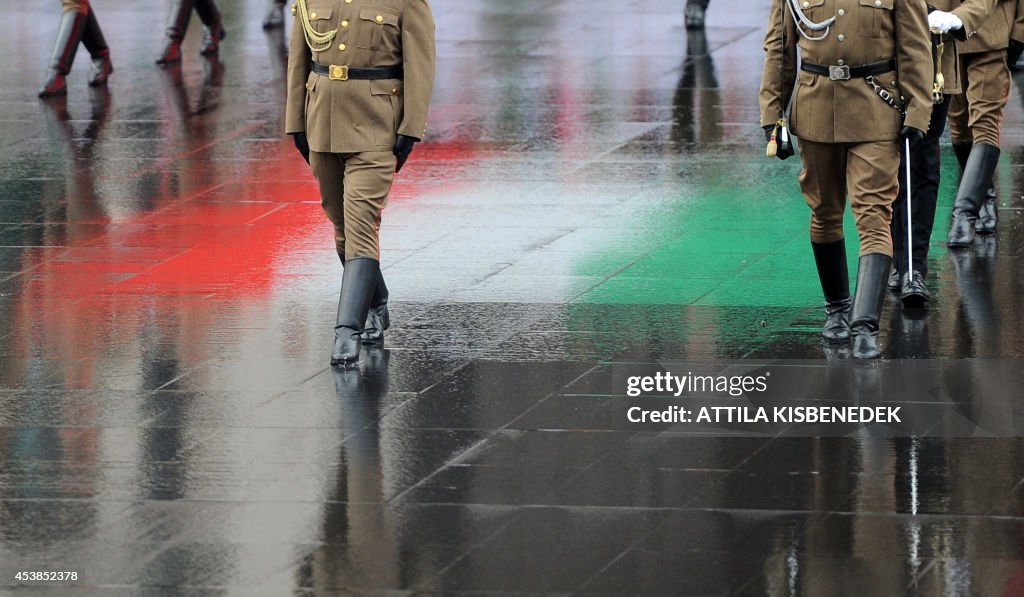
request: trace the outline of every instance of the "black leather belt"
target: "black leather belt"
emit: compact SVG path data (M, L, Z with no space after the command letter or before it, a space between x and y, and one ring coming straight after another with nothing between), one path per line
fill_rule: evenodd
M801 62L801 69L808 72L819 75L826 75L832 80L847 80L851 78L860 78L892 71L896 69L896 61L893 59L890 60L858 66L836 65L822 65L811 63L804 61Z
M396 79L403 79L404 75L404 70L402 66L395 66L379 68L351 68L347 66L329 65L324 65L317 63L313 63L312 67L312 71L317 74L327 76L333 80L343 80L356 79L373 80Z

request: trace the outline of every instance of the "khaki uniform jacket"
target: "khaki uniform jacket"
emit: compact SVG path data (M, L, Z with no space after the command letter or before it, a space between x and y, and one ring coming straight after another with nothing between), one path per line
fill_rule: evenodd
M974 20L969 22L958 10L951 11L964 21L967 40L958 42L957 49L960 54L972 54L1004 49L1008 47L1010 38L1024 43L1024 0L998 0L992 10L980 21ZM990 4L993 0L987 0Z
M932 108L931 96L934 72L925 0L801 0L805 14L816 23L836 15L836 20L824 40L809 41L798 33L784 0L773 0L764 47L766 54L760 92L761 126L773 124L782 116L795 79L795 88L790 123L794 135L805 140L827 143L853 143L896 140L904 123L923 131L928 129ZM904 97L905 123L901 121L900 114L881 98L862 77L833 81L827 76L796 70L796 48L799 44L801 60L817 64L857 66L895 59L898 69L874 76L875 81L897 98Z
M306 41L300 11L296 10L290 44L287 75L286 133L305 132L312 152L348 153L392 150L398 133L421 140L425 136L428 106L433 86L435 70L435 26L427 0L306 0L310 23L318 33L338 31L330 46L319 52L312 51ZM313 61L327 66L336 65L357 68L376 68L400 65L404 66L404 80L334 80L311 71Z
M941 64L944 81L944 95L955 95L963 92L962 83L960 79L959 56L956 40L964 41L970 32L976 31L995 7L999 0L930 0L928 4L939 10L953 13L964 23L964 27L945 36Z

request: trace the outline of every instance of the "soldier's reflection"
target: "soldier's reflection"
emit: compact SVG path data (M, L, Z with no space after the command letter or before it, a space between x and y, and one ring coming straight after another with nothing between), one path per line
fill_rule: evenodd
M314 595L342 587L383 588L401 586L401 554L393 513L385 503L383 454L387 454L380 444L380 432L376 425L388 388L389 353L383 348L365 350L358 369L333 369L337 398L341 402L342 426L346 440L342 443L336 478L326 501L320 545L305 557L296 582L303 588L312 587Z
M720 106L720 93L713 62L704 29L687 31L687 51L682 68L682 74L673 101L673 114L672 141L679 145L688 143L718 141L722 138Z
M1016 386L1012 380L1005 378L1011 371L994 360L1002 356L999 315L993 295L994 280L996 276L996 239L991 236L979 236L968 250L950 252L960 300L956 315L956 345L961 352L958 356L965 360L955 360L946 370L944 376L947 394L972 427L954 429L960 434L977 432L982 435L1015 435L1012 393L1005 390Z
M69 159L63 160L69 170L62 194L55 194L66 213L66 222L71 223L83 223L104 221L107 215L95 186L95 171L104 161L101 152L97 150L108 120L111 97L108 89L104 87L93 91L90 96L91 116L81 134L76 131L72 115L68 110L66 96L42 104L49 128L57 133L66 144Z

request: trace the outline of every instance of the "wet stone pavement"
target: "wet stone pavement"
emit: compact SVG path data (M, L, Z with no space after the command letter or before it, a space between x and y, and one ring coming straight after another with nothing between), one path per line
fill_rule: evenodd
M368 350L355 370L332 370L328 361L340 271L314 180L283 132L285 36L261 29L263 2L221 0L228 34L218 58L200 59L194 19L181 67L155 68L164 22L164 3L95 1L117 68L107 90L86 87L87 57L80 51L66 99L36 100L57 23L57 3L11 3L0 26L0 358L0 594L319 595L363 593L659 593L709 595L1024 595L1024 419L1017 404L1022 334L1024 75L1017 75L1008 106L998 178L1002 217L998 234L965 252L949 253L943 243L957 172L948 141L943 146L943 185L931 256L932 309L908 314L889 302L883 315L884 365L856 367L825 352L817 339L822 313L797 182L799 163L764 159L756 100L766 6L760 0L713 1L705 33L684 31L681 1L435 0L439 68L428 135L399 177L384 217L382 265L391 289L393 325L383 349ZM664 395L626 396L629 376L688 371L773 370L776 395L788 403L899 406L917 417L911 426L847 429L629 423L628 407L689 404ZM75 571L72 582L19 581L18 571ZM691 395L689 405L726 403Z

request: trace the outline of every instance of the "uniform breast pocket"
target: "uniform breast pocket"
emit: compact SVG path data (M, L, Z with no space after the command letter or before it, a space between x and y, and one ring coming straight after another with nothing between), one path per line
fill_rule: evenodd
M826 20L834 15L831 14L825 14L824 4L826 0L798 0L799 6L803 9L804 13L811 21L818 22Z
M336 28L332 23L333 7L324 2L315 2L309 1L307 4L307 11L311 26L319 33L327 33Z
M892 38L894 30L894 0L859 0L859 33L860 37L883 38Z
M375 51L396 52L400 50L400 16L389 9L374 7L362 9L359 14L359 26L360 30L357 45L358 47Z

